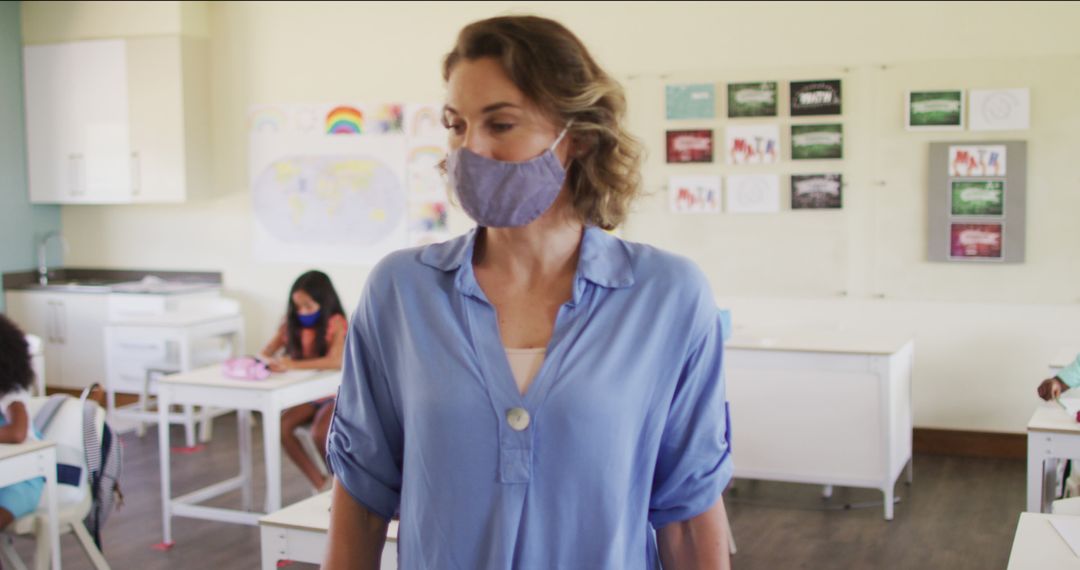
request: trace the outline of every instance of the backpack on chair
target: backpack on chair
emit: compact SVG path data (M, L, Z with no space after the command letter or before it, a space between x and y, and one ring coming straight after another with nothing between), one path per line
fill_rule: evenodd
M98 404L93 401L87 401L89 395L95 388L103 389L99 383L93 383L83 391L79 401L83 407L83 431L88 471L87 475L92 495L92 507L84 522L98 547L101 548L101 530L114 508L119 508L123 503L123 496L120 486L120 480L122 476L123 450L122 443L107 420L99 437L96 427L95 415Z

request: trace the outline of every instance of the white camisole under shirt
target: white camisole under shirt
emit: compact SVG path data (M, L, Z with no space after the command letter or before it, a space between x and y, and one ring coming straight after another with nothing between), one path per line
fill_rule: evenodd
M506 355L512 372L520 393L524 395L541 367L545 358L546 348L505 348Z

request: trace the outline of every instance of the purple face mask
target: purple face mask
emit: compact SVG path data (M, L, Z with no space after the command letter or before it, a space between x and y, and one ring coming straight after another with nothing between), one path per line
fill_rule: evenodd
M572 120L563 130L553 144L539 156L525 162L504 162L481 156L463 147L450 152L447 158L447 170L454 189L466 213L480 225L486 227L517 227L527 225L548 210L558 196L565 178L565 170L553 151L568 131Z

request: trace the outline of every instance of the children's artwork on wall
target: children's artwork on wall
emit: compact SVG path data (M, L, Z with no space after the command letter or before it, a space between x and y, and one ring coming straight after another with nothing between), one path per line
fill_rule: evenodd
M316 263L373 264L391 251L413 244L418 230L445 234L446 187L435 167L445 154L445 137L410 137L405 130L405 104L295 104L253 107L249 114L249 177L255 221L253 242L256 258L267 261Z
M841 90L841 80L821 80L819 81L790 81L790 115L795 116L836 115L841 114L842 107Z
M979 177L1004 176L1007 172L1007 151L1004 145L958 145L949 147L948 165L950 177Z
M1002 223L951 223L950 228L951 241L950 254L951 259L969 259L998 260L1002 259L1002 247L1004 239Z
M842 174L806 174L806 175L791 175L791 209L837 209L842 208Z
M671 211L675 213L716 213L721 211L721 176L671 176L669 180L669 200Z
M734 83L727 86L728 103L727 114L728 118L757 117L777 117L777 101L778 95L777 82Z
M779 177L774 175L749 174L751 175L731 175L727 177L727 189L726 212L731 213L772 213L779 212L780 208Z
M670 120L691 119L711 119L715 117L716 102L715 97L715 86L711 84L683 84L681 85L667 85L665 102L666 108L666 118Z
M905 100L906 104L905 114L906 120L906 129L911 130L962 130L964 126L964 90L940 90L938 91L909 91Z
M1004 216L1004 204L1005 182L1001 180L951 180L950 214L954 216Z
M708 163L713 162L713 131L709 128L699 130L674 130L666 132L667 163Z
M441 109L438 105L422 104L410 104L405 106L405 121L404 128L410 137L416 139L439 139L444 145L448 132L441 122Z
M755 125L751 126L727 126L726 134L727 164L770 164L778 162L781 154L780 147L779 127L775 125Z
M792 159L797 160L826 159L838 159L843 157L843 137L841 124L823 124L819 125L791 125Z
M1029 128L1030 118L1030 92L1026 87L1016 89L971 90L969 95L970 103L969 119L970 123L970 129L974 131L994 131L1025 130Z

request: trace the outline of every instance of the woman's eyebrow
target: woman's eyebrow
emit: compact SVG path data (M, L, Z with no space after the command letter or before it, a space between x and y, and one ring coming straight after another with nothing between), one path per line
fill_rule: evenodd
M482 109L482 113L490 113L505 108L511 107L520 109L521 107L516 104L508 102L498 102L487 106ZM460 115L459 111L448 105L444 105L443 109L444 113L448 112L456 115Z

